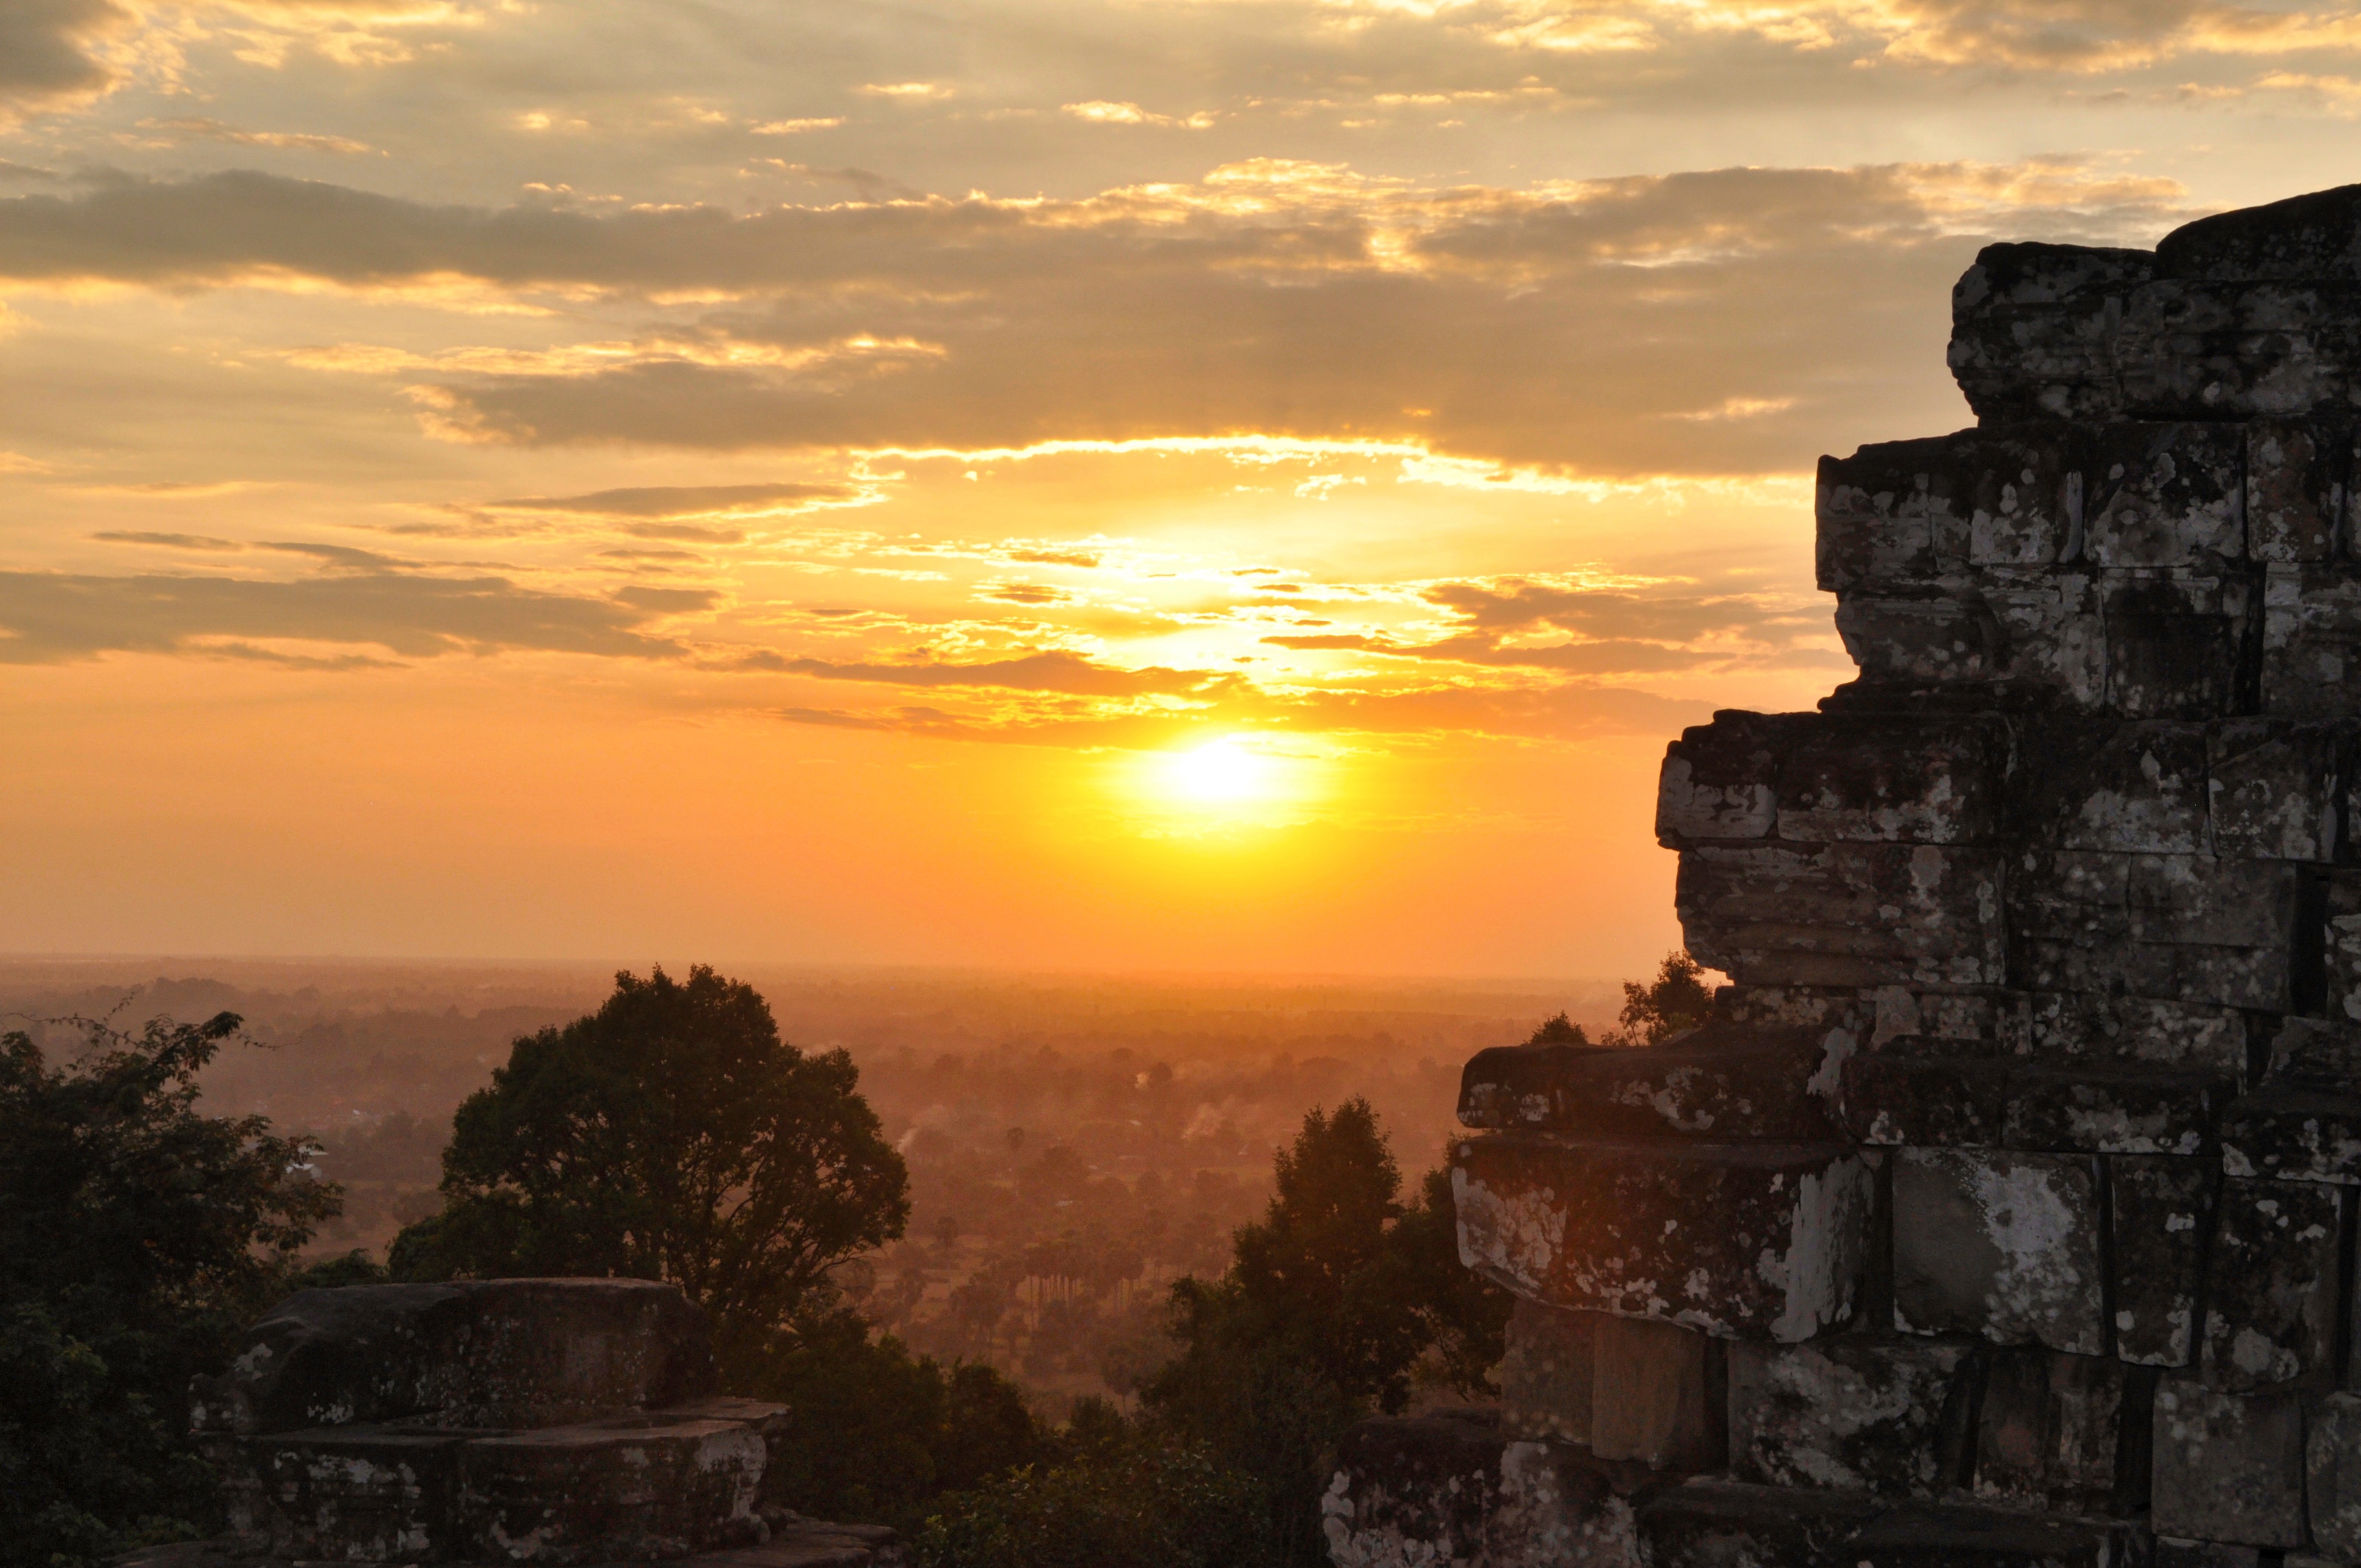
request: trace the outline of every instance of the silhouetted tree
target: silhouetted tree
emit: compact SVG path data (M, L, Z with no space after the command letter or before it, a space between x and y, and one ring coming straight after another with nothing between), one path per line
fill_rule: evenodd
M1218 1281L1184 1278L1174 1285L1172 1331L1181 1352L1147 1383L1142 1403L1184 1440L1202 1442L1221 1464L1255 1480L1268 1543L1289 1563L1324 1562L1318 1505L1334 1443L1352 1422L1376 1410L1397 1411L1408 1402L1414 1364L1434 1348L1453 1378L1477 1385L1498 1354L1502 1293L1457 1266L1455 1239L1443 1251L1452 1215L1447 1174L1427 1178L1415 1205L1401 1205L1400 1170L1367 1102L1356 1098L1329 1113L1310 1112L1293 1145L1275 1158L1276 1191L1262 1220L1235 1232L1233 1265Z
M857 1088L858 1071L843 1049L810 1056L782 1041L766 1003L752 987L698 965L683 984L656 968L645 981L620 972L614 992L595 1014L514 1041L509 1062L459 1108L444 1163L442 1213L402 1231L390 1252L396 1276L415 1278L531 1275L618 1276L671 1280L714 1313L724 1366L748 1364L838 1263L900 1235L909 1212L906 1169Z
M1625 1003L1620 1017L1621 1044L1655 1045L1675 1033L1701 1025L1711 1013L1715 990L1704 982L1705 969L1684 950L1668 953L1652 983L1624 982Z
M787 1404L789 1427L763 1476L764 1498L814 1516L916 1527L922 1506L948 1489L969 1486L1045 1456L1044 1436L1018 1388L989 1365L913 1355L897 1337L873 1334L869 1324L843 1307L807 1305L790 1333L773 1341L764 1358L737 1385L741 1392Z
M1525 1043L1529 1045L1565 1045L1586 1046L1590 1044L1587 1032L1581 1025L1572 1022L1565 1012L1562 1011L1539 1025Z
M227 1012L198 1025L155 1019L137 1036L82 1019L83 1051L67 1066L52 1065L27 1032L0 1035L0 1563L47 1567L92 1562L128 1545L219 1527L215 1480L188 1442L186 1392L191 1376L225 1362L245 1323L290 1285L294 1254L338 1208L339 1191L309 1173L313 1145L276 1135L266 1118L202 1115L195 1076L241 1026Z

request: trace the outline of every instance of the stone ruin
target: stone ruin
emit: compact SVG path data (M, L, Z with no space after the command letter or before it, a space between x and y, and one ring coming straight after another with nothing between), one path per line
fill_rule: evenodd
M192 1420L203 1450L223 1475L233 1534L222 1541L138 1554L146 1568L205 1568L213 1560L261 1558L304 1563L533 1565L544 1568L688 1559L702 1568L884 1568L901 1560L893 1530L814 1522L761 1502L761 1478L791 1415L786 1407L717 1395L708 1320L674 1286L624 1279L506 1279L494 1281L356 1287L299 1292L258 1321L225 1375L195 1381Z
M1859 676L1805 714L1721 713L1671 744L1661 774L1658 835L1679 857L1676 904L1690 953L1731 979L1704 1027L1647 1049L1535 1046L1483 1051L1466 1069L1453 1169L1463 1259L1515 1294L1499 1408L1365 1423L1345 1444L1325 1522L1338 1568L1459 1564L1708 1568L2258 1568L2361 1563L2361 1369L2354 1356L2356 1212L2361 1172L2361 186L2191 223L2150 251L1995 244L1956 285L1949 362L1979 423L1820 462L1817 568Z

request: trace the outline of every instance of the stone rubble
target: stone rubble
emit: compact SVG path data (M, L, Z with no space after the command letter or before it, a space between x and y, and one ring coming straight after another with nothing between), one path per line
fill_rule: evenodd
M2145 252L2034 244L1989 246L1955 288L1950 365L1979 423L1820 462L1816 570L1859 676L1805 714L1719 713L1667 748L1657 813L1689 953L1730 978L1705 1025L1653 1047L1527 1047L1483 1051L1466 1066L1453 1164L1463 1261L1514 1293L1499 1425L1455 1417L1448 1521L1433 1482L1386 1459L1442 1418L1370 1422L1355 1435L1326 1504L1333 1559L1352 1568L1551 1563L1562 1568L2245 1567L2361 1564L2361 1364L2354 1356L2361 1098L2361 185L2199 221ZM1515 1475L1554 1477L1546 1509Z

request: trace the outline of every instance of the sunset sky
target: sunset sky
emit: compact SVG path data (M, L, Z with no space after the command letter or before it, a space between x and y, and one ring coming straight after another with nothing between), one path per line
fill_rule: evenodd
M2361 7L2159 0L0 0L0 949L591 958L1598 976L1640 972L1678 938L1650 812L1664 742L1718 707L1804 707L1850 673L1810 573L1810 471L1819 454L1969 422L1942 364L1950 280L1992 237L2146 244L2192 215L2361 179Z

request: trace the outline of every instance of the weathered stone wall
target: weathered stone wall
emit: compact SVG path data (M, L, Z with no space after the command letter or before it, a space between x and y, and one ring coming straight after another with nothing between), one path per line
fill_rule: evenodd
M2353 460L2361 410L2361 186L2191 224L2149 251L1993 246L1956 287L1950 362L1980 424L1821 461L1817 568L1860 676L1807 714L1722 713L1672 744L1661 776L1659 838L1681 855L1675 900L1691 953L1731 977L1713 1023L1666 1046L1626 1052L1536 1046L1484 1052L1467 1065L1455 1168L1463 1258L1517 1294L1492 1455L1459 1479L1487 1495L1483 1530L1418 1534L1373 1428L1329 1499L1338 1563L1761 1564L2361 1563L2361 1367L2352 1364L2356 1185L2361 1183L2361 521ZM1515 1467L1572 1476L1550 1553L1500 1521Z

